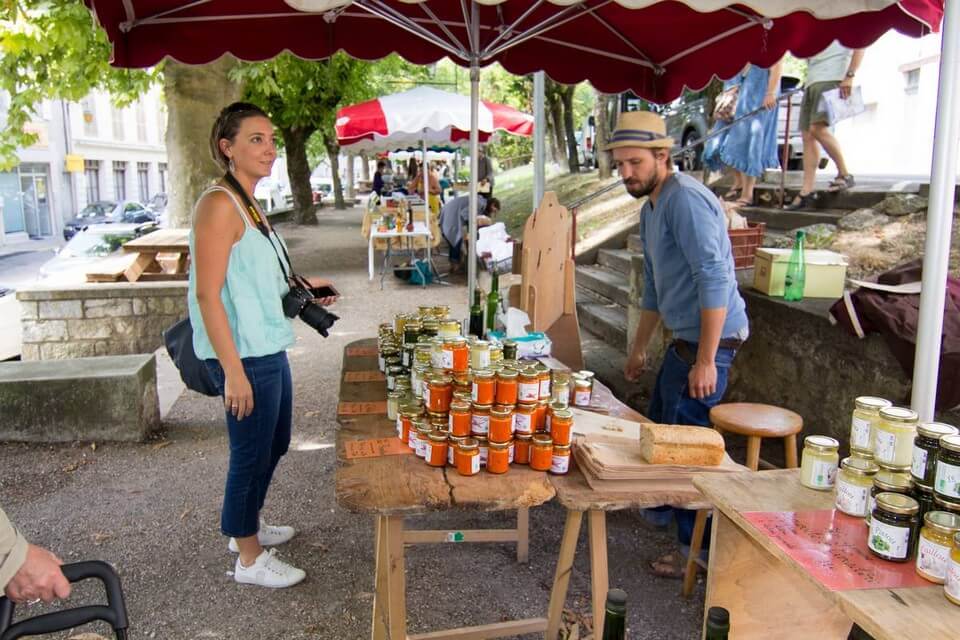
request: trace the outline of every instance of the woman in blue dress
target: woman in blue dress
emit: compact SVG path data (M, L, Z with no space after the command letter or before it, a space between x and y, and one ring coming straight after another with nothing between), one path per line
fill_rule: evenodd
M755 184L766 169L780 168L777 150L778 105L779 89L782 66L782 59L769 69L748 65L745 70L724 84L724 90L736 85L740 86L735 115L735 119L762 107L766 110L738 123L707 143L704 153L704 163L708 168L719 171L725 166L731 168L734 174L734 187L725 195L725 199L732 201L738 206L748 206L753 204ZM724 122L718 122L714 128L725 126Z

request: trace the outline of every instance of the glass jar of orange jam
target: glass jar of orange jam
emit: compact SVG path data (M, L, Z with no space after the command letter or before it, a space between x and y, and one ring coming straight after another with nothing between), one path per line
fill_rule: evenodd
M426 459L430 446L429 435L433 430L430 424L424 421L424 422L418 424L416 428L417 439L416 440L416 448L415 452L418 457Z
M510 450L512 446L512 441L502 442L495 442L491 441L489 444L488 458L486 467L488 472L496 474L506 473L509 468L510 460Z
M571 445L555 445L553 448L551 466L549 470L551 474L557 475L561 475L565 474L569 471L571 454Z
M458 373L467 371L469 366L469 348L464 338L460 337L444 338L442 349L442 366L445 370L449 370Z
M557 409L553 414L551 421L551 436L555 445L562 445L560 446L570 445L571 441L573 421L573 413L568 409Z
M515 370L509 369L503 369L498 373L495 400L497 404L513 405L517 403L518 397L518 374Z
M470 403L459 400L451 401L448 425L450 434L454 436L469 436L471 432L471 407Z
M521 371L518 376L518 395L517 402L524 403L531 403L539 400L540 385L539 384L539 373L535 365L529 366Z
M496 376L492 371L485 369L476 371L473 373L472 396L472 400L474 404L488 405L493 404L495 398L496 384Z
M517 433L514 440L514 462L518 464L529 464L532 439L532 435L529 434Z
M467 437L462 437L451 435L448 436L447 459L447 464L450 466L455 466L455 455L458 448L461 443L468 439Z
M538 401L548 400L551 396L551 369L542 363L539 363L536 368L538 374L539 386L539 394Z
M429 447L426 458L427 464L434 467L444 467L447 463L447 446L448 448L447 433L440 431L434 430L429 433Z
M546 419L549 409L549 400L540 400L537 405L534 416L534 432L546 430Z
M491 407L490 405L473 404L471 412L471 433L474 435L486 435L489 431Z
M512 438L513 430L513 413L508 408L499 406L494 408L490 411L489 428L487 436L491 441L498 442L504 442Z
M469 476L476 475L480 470L480 455L478 441L472 438L467 438L459 442L454 456L455 465L459 474L465 476Z
M480 454L480 463L481 467L486 466L488 460L489 446L489 441L487 437L483 436L475 436L474 439L478 442Z
M419 409L417 406L409 405L404 405L401 409L398 419L400 426L400 437L403 442L409 442L410 431L414 429L413 422L419 415Z
M515 431L519 433L532 434L537 430L535 428L537 404L528 404L520 403L515 408L514 415Z
M529 464L531 468L537 471L549 471L552 465L553 449L554 449L551 437L546 434L533 434L530 449L530 459Z
M452 396L452 380L450 376L438 375L428 378L426 392L424 395L424 402L428 411L435 413L448 413Z
M545 426L544 431L551 434L552 428L552 419L554 414L558 411L567 410L568 404L564 402L554 401L556 402L551 403L547 411L545 419Z
M458 401L465 402L469 405L472 404L472 394L468 391L459 390L455 390L453 393L452 401Z

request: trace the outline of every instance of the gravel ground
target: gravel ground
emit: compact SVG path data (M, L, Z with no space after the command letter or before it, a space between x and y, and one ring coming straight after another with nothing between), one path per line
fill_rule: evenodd
M230 575L234 560L217 528L228 450L221 409L217 401L186 391L167 414L159 441L144 444L0 445L0 504L31 541L53 549L66 561L100 558L115 564L122 577L131 619L130 639L356 639L369 637L373 582L373 518L340 510L334 496L336 406L342 349L348 342L375 334L378 324L424 301L450 305L457 318L467 315L463 280L453 286L432 286L425 291L387 280L384 290L366 280L366 246L359 234L361 211L322 211L318 228L280 225L300 272L330 276L344 295L334 310L342 318L326 341L296 321L297 343L289 352L295 385L295 427L292 448L278 469L265 512L267 521L295 525L300 534L281 550L285 558L308 571L307 581L291 589L276 591L234 584ZM564 509L553 503L531 510L530 564L517 565L510 545L422 546L411 548L407 556L408 614L410 633L545 614L564 520ZM628 591L628 638L668 640L698 637L703 613L703 583L688 601L679 596L680 581L650 577L646 562L673 547L674 533L649 529L637 512L616 512L608 515L610 584ZM510 526L510 513L439 513L407 521L410 528ZM589 567L584 526L566 607L589 615ZM83 584L71 602L94 598L97 590ZM33 616L46 609L38 604L27 611ZM92 626L92 630L110 636L105 626Z

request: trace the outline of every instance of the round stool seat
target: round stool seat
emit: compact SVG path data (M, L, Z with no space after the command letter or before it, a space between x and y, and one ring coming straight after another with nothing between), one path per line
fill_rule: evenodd
M763 438L781 438L799 433L803 427L803 418L798 414L789 410L770 405L755 403L730 403L713 406L710 411L710 419L713 425L722 431L747 436L757 436Z

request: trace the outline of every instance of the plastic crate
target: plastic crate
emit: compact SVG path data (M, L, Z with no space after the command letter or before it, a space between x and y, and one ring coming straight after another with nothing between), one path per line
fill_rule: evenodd
M728 230L735 264L735 270L745 269L754 267L756 249L761 246L765 232L765 223L756 223L748 222L748 229Z

